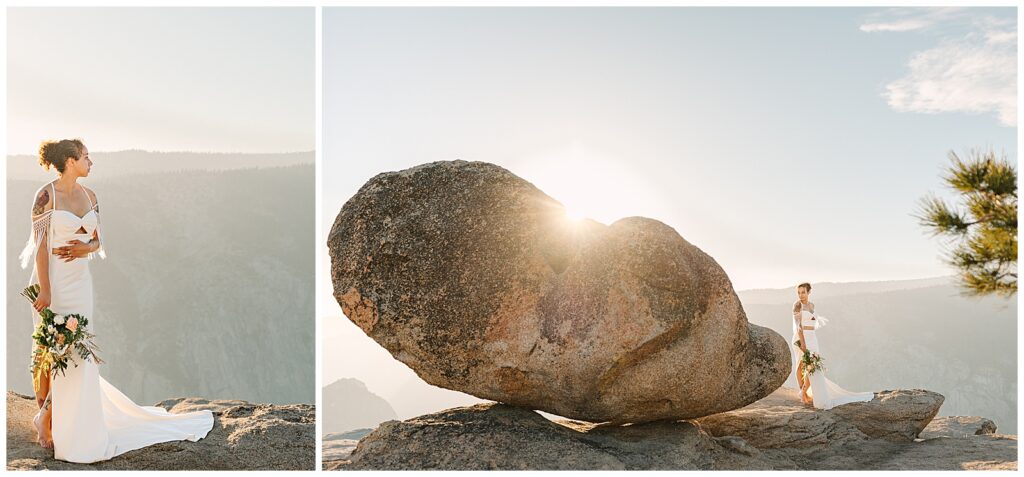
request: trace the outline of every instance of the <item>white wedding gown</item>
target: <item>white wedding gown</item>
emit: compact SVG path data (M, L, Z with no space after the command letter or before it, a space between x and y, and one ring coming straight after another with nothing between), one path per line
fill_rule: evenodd
M212 428L214 420L212 412L207 410L187 413L173 414L159 407L139 406L100 376L97 364L75 355L75 365L69 365L64 374L51 377L52 432L54 447L54 458L70 462L89 463L105 460L126 452L162 442L181 440L197 441L205 437ZM58 314L78 313L89 319L90 330L95 332L93 309L93 288L88 259L76 259L66 263L51 253L48 270L51 287L51 310ZM87 243L99 226L99 218L95 204L82 218L67 210L60 210L53 189L54 209L37 218L33 224L34 232L26 251L33 262L36 247L43 233L47 234L50 249L66 245L73 238ZM40 321L39 314L32 310L35 325ZM30 284L38 283L34 271ZM27 265L23 252L22 261L23 267Z
M871 401L874 397L874 392L852 392L844 389L827 378L824 370L819 370L809 375L810 383L808 394L812 397L814 407L821 409L830 409L837 406L850 403ZM800 323L794 322L794 334L791 344L800 338L797 333L798 327L814 326L813 330L803 329L806 348L811 352L817 352L823 359L826 368L829 364L827 356L821 353L815 332L823 325L823 321L810 312L803 310L800 314ZM798 361L803 352L800 348L793 345L794 353ZM798 367L794 365L794 373Z

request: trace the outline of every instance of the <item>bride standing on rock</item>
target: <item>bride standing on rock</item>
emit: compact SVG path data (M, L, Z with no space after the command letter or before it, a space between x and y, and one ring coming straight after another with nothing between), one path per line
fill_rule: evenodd
M54 375L47 369L37 370L32 379L39 410L34 419L39 444L46 448L53 448L56 459L79 463L89 463L109 459L125 452L162 442L181 440L196 441L206 436L214 424L211 411L172 414L159 407L140 407L101 377L96 362L76 356L63 375ZM40 320L39 311L48 308L59 315L80 314L94 323L92 279L87 261L95 255L104 256L98 204L94 193L78 183L78 178L88 177L92 164L88 150L78 139L42 143L39 153L40 164L47 170L52 166L57 170L58 178L37 190L32 211L32 232L21 257L22 269L34 259L35 264L29 285L39 284L39 293L33 305L33 319L37 325Z
M829 409L846 403L871 401L874 397L874 393L870 392L859 393L847 391L825 377L824 369L817 370L804 377L804 364L801 358L807 352L820 354L816 334L816 330L824 326L825 319L815 314L814 304L808 300L812 285L808 283L801 283L797 288L798 299L793 306L793 337L794 355L799 365L795 366L801 399L806 404L813 404L814 408Z

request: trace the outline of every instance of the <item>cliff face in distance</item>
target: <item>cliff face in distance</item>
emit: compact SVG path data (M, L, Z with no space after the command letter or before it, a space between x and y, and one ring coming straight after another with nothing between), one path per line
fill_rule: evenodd
M234 169L174 171L160 169L208 164L208 169L223 168L224 154L192 154L182 165L156 153L125 153L117 160L95 152L93 174L81 182L97 192L108 258L90 263L95 289L95 316L89 317L106 363L99 368L102 375L136 402L150 402L181 395L275 403L315 402L314 248L315 174L311 153L305 153L307 164L273 168L238 168L272 163L273 155L235 156ZM29 367L31 320L29 304L19 294L31 272L21 269L16 259L28 235L30 210L34 192L54 176L51 171L40 180L8 180L7 239L7 356L8 390L31 394ZM302 156L279 155L283 164Z

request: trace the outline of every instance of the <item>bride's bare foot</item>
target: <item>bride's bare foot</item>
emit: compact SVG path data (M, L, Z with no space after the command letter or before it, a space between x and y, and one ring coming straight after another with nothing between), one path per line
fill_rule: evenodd
M803 404L808 405L813 405L813 401L811 397L807 394L807 390L805 389L801 389L800 396L800 398Z
M45 412L45 409L41 409L36 415L33 420L33 423L37 431L37 443L42 447L46 449L53 449L53 444L52 437L50 432L48 419L44 419L43 413Z

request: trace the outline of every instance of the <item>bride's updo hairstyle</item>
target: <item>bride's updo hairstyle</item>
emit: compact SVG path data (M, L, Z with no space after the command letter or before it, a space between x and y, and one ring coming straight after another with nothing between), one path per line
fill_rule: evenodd
M806 283L806 282L798 285L797 287L798 291L800 288L805 288L808 293L811 291L811 287L810 283Z
M40 164L44 169L49 170L51 166L55 167L58 172L63 173L66 162L69 157L80 158L84 149L84 143L79 139L65 139L58 141L44 141L40 146L38 154Z

